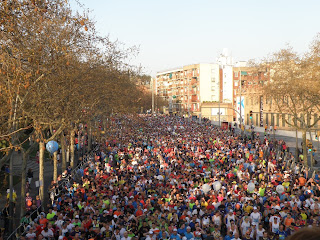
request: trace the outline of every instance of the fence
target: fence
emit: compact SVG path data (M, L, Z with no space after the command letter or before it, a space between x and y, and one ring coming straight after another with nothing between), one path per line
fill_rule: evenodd
M72 170L70 174L61 180L56 188L48 191L51 201L53 196L53 198L60 195L62 190L63 190L70 186L70 182L71 180L75 181L79 180L79 176L81 179L81 173L80 169L82 169L86 168L90 161L90 160L94 159L94 155L97 150L98 152L99 146L98 144L90 153L89 153L85 156L84 157L82 161L78 163L78 165ZM25 234L28 230L28 225L30 224L22 223L8 236L7 240L19 239L19 237ZM38 218L40 214L41 206L34 211L30 213L30 218L29 216L30 223L31 222ZM36 217L34 217L35 215L36 213Z
M28 231L28 229L27 228L30 222L33 221L39 217L41 209L41 206L35 210L32 212L31 212L29 217L28 220L31 220L28 224L24 223L22 223L11 233L7 239L8 240L14 239L18 239L19 237L20 236ZM33 216L37 215L36 216L36 217Z

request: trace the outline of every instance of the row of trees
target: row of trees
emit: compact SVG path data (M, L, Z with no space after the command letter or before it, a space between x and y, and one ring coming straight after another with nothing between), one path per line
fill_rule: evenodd
M301 54L295 52L291 45L272 54L261 62L253 65L260 72L266 72L269 80L265 81L260 85L263 95L268 98L272 98L276 111L284 116L291 116L288 118L283 118L286 123L293 128L302 132L303 139L302 146L305 165L307 165L307 148L306 146L307 132L316 127L320 121L320 38L319 34L311 43L308 50ZM289 122L289 118L294 120Z
M45 143L51 140L59 140L62 148L62 171L66 168L65 154L66 144L70 143L71 159L71 167L74 162L74 138L77 127L80 122L90 124L91 120L100 116L106 116L112 113L137 112L145 95L134 81L134 76L138 74L135 68L127 64L129 58L134 56L139 51L134 47L126 48L119 42L113 42L107 37L102 37L96 32L94 23L86 13L73 12L67 0L5 0L0 2L0 100L1 104L0 113L0 140L7 143L2 145L1 151L2 155L0 166L9 161L12 151L21 150L23 154L24 164L22 174L22 206L24 206L26 167L28 155L33 149L39 148L39 178L43 182ZM40 188L40 198L44 199L44 184ZM58 177L55 163L54 180ZM12 184L12 173L9 180Z

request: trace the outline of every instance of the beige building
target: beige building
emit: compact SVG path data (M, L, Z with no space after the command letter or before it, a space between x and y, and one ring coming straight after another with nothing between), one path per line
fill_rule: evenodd
M207 118L216 123L219 122L219 109L220 111L220 122L233 122L234 120L234 109L231 103L226 103L210 102L203 102L201 105L201 117Z
M263 81L262 78L254 80L249 81L246 83L242 94L244 98L244 123L248 125L253 124L253 125L262 127L269 126L275 126L279 129L287 130L291 130L293 129L288 123L294 124L294 121L296 121L291 114L280 114L277 110L276 104L275 100L270 97L263 96L263 82L266 78L266 75ZM314 113L313 115L307 118L309 122L314 122L318 117L320 113ZM313 127L316 129L320 127L320 122ZM285 97L282 101L286 101ZM300 117L304 117L301 114Z
M168 112L187 116L188 115L192 115L199 116L201 113L201 103L205 101L218 101L220 96L219 95L219 64L205 64L201 63L199 64L187 65L180 68L162 72L158 72L156 78L156 94L169 102L167 109Z

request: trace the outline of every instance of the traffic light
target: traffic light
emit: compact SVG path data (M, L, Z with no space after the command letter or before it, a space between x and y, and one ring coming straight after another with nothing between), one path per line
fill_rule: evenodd
M250 119L252 119L253 113L252 109L251 111L250 109Z

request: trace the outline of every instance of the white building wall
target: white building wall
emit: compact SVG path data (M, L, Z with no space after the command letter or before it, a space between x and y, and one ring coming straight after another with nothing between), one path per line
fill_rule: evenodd
M233 67L230 65L224 65L222 66L221 66L223 70L222 85L223 83L223 102L230 103L234 102L233 101Z
M217 64L200 64L200 100L201 102L208 101L218 101L219 99L219 65Z

